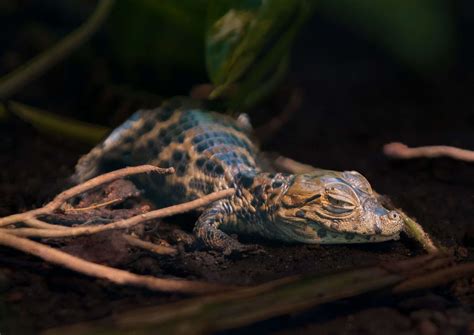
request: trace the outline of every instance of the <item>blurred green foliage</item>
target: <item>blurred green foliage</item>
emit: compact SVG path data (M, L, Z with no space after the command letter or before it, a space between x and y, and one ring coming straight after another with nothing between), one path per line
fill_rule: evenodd
M392 57L396 58L415 71L424 76L438 75L438 70L447 66L452 62L455 50L455 35L453 14L448 0L411 0L407 1L391 0L317 0L316 10L319 14L324 15L336 23L348 26L354 33L365 35L367 39L371 40L385 48Z
M126 76L134 77L134 72L139 68L145 66L150 69L154 69L160 76L157 80L171 80L175 71L188 71L196 73L204 71L204 39L207 5L207 0L162 0L158 1L152 0L118 0L109 20L109 34L112 47L112 55L127 73Z
M157 94L164 94L160 90L168 88L172 82L189 80L189 86L196 82L185 78L205 78L206 72L209 79L215 87L210 97L224 97L232 108L248 108L270 94L287 73L292 43L305 21L313 12L339 25L345 25L348 29L386 50L388 54L422 76L430 79L449 67L456 55L456 37L454 17L448 0L412 0L408 1L388 0L206 0L118 0L108 20L107 28L101 38L113 64L120 64L119 68L114 68L111 78L106 79L104 85L113 85L116 71L135 89L142 90L141 81L144 72L152 84L151 90ZM54 132L54 126L60 127L65 121L60 122L51 115L45 115L43 122L39 116L41 112L36 109L30 118L25 117L29 122L41 124L40 128ZM84 125L72 126L67 129L77 138ZM19 11L19 7L0 6L2 14ZM6 119L6 112L0 108L0 119ZM21 88L32 80L31 76L22 83ZM86 141L95 141L86 134ZM73 0L70 6L78 5ZM69 6L62 3L62 8ZM53 65L60 61L60 56ZM313 43L319 44L316 38Z
M76 141L93 145L100 141L110 130L106 127L80 121L51 113L16 102L9 102L9 111L17 117L29 123L39 130L48 134L53 134L60 138L65 137ZM3 105L0 105L0 119L3 117L8 117L8 113Z
M165 78L171 78L173 69L200 72L205 65L210 81L216 86L210 97L232 97L231 105L235 107L249 107L270 93L284 76L288 67L292 42L306 19L314 12L348 28L385 49L387 53L421 75L428 77L435 74L451 62L455 48L454 25L447 0L412 0L408 1L388 0L317 0L184 0L180 1L120 0L111 16L111 28L114 52L121 63L132 69L134 65L143 64L154 67Z
M301 25L311 12L312 2L304 0L269 0L265 1L255 0L210 0L209 4L207 33L206 40L206 63L209 76L216 87L211 96L217 97L227 90L234 90L233 105L243 107L248 107L270 92L282 78L288 65L291 45L296 34Z
M203 71L206 64L208 76L216 87L213 96L217 96L231 86L238 91L233 93L233 104L241 107L250 105L272 91L275 86L285 73L288 63L291 43L300 25L309 14L310 1L306 0L289 1L285 0L186 0L182 1L122 0L117 2L110 18L109 30L113 54L128 76L133 78L138 69L143 69L143 65L159 74L157 81L172 80L176 71L198 73Z

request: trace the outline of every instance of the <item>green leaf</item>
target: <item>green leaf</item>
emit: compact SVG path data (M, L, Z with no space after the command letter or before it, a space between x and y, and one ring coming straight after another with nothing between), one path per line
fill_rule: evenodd
M248 107L269 93L286 72L291 44L297 31L311 12L312 2L303 0L290 1L286 0L225 0L211 0L209 4L208 17L208 25L206 39L206 62L209 76L216 87L210 97L216 97L235 89L233 102L240 106Z
M419 73L426 74L436 73L451 62L454 49L454 27L448 1L444 0L412 0L408 1L390 0L340 0L336 1L330 0L318 0L316 10L317 12L347 26L355 32L363 35L381 45L395 57Z
M29 123L37 129L50 135L60 136L64 138L68 138L90 144L97 144L110 130L105 127L68 118L51 113L16 102L9 102L9 110L18 117Z

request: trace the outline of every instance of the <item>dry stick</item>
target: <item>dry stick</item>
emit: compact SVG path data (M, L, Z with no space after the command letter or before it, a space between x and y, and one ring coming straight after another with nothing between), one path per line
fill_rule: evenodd
M88 211L88 210L101 208L124 200L123 198L117 198L97 204L92 205L87 207L73 208L65 210L65 212L77 212Z
M382 262L379 266L387 270L392 273L411 273L414 269L419 270L424 268L425 264L430 263L440 255L434 254L423 254L425 255L418 256L404 260L400 261Z
M5 99L18 91L22 87L33 80L38 77L65 58L75 49L84 43L101 25L106 18L113 4L113 0L101 0L93 13L84 24L71 33L50 49L37 56L19 68L11 72L0 79L0 98Z
M400 293L420 289L425 289L434 287L442 285L450 282L457 279L474 275L474 263L466 263L447 268L444 268L440 270L423 275L418 276L414 278L408 279L396 286L393 290L394 293Z
M162 169L149 165L126 168L99 176L65 191L56 196L52 201L42 208L0 219L0 225L6 225L21 221L38 228L26 228L0 229L0 244L37 256L45 260L87 275L106 279L121 285L126 284L145 287L154 290L171 292L198 293L212 292L222 290L224 287L206 283L181 280L161 279L148 276L143 276L86 261L50 247L13 235L19 234L48 237L75 236L85 234L91 234L112 229L122 229L131 227L139 223L153 219L177 214L205 206L212 202L235 194L235 189L229 189L213 193L196 200L143 214L102 226L66 228L52 225L36 219L36 215L51 213L57 209L69 199L79 194L111 181L133 174L147 172L174 173L174 168ZM128 242L137 246L151 248L147 242L130 237L125 237ZM155 246L153 252L170 253L176 251L170 248Z
M195 294L219 291L225 288L219 285L195 281L164 279L149 276L133 274L127 271L113 268L90 262L36 242L23 238L17 237L7 233L0 232L0 245L10 247L38 257L48 262L50 262L89 276L105 279L120 285L132 285L144 287L157 291L191 293Z
M130 167L117 170L98 176L78 185L71 188L59 194L49 203L45 207L54 210L58 208L66 201L80 194L93 189L106 183L135 174L138 174L152 172L163 174L170 174L174 173L174 168L162 168L151 165L140 165L142 166Z
M58 195L49 203L43 207L22 213L11 215L6 217L0 218L0 227L23 221L41 215L49 214L56 210L66 201L80 194L112 181L131 175L152 172L163 174L169 174L174 173L174 168L168 168L165 169L150 165L140 165L142 166L129 167L110 172L91 179L83 183L64 191Z
M31 218L23 221L24 224L31 227L43 229L69 229L70 227L52 224L50 224L35 218Z
M399 159L407 159L418 158L422 157L429 158L441 157L444 156L459 160L470 162L474 162L474 151L467 150L454 147L441 145L439 146L423 146L419 147L411 148L404 144L399 142L394 142L385 145L383 149L384 154L389 157Z
M142 249L147 250L156 254L163 255L173 255L177 253L177 249L167 246L163 246L155 244L150 242L144 241L134 236L127 234L123 234L122 236L130 246L137 247Z
M26 228L4 229L0 229L2 232L18 236L29 237L72 237L82 235L89 235L104 231L116 229L123 229L130 228L140 223L154 219L162 218L186 212L203 207L213 202L230 196L235 193L235 189L228 189L216 192L215 192L192 201L164 208L137 215L130 218L98 226L74 227L68 228L67 230L61 229L46 229Z
M318 169L310 165L302 163L286 157L282 156L278 156L274 161L274 165L275 164L277 168L282 169L286 172L288 172L296 174L300 174L309 173Z

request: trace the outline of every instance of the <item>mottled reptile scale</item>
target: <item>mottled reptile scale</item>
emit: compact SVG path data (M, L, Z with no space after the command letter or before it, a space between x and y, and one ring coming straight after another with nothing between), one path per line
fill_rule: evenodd
M229 252L246 248L225 233L246 233L289 242L322 243L350 243L387 240L397 237L401 227L398 216L382 207L378 202L365 178L355 172L339 172L327 170L318 170L311 174L295 175L262 171L257 161L258 149L250 138L249 127L228 116L207 110L202 102L186 98L175 98L152 110L140 110L134 114L88 154L81 158L77 165L75 177L77 181L83 181L105 171L120 167L147 164L163 167L174 167L176 172L170 176L148 175L138 178L139 183L157 204L166 205L188 201L212 192L232 187L236 189L236 195L228 199L219 201L204 211L197 222L195 233L207 246Z
M141 184L146 186L146 190L153 194L155 201L167 204L191 200L212 192L232 187L237 175L247 172L260 172L254 159L257 149L244 131L233 118L221 114L203 111L200 102L183 99L175 99L154 110L141 110L137 112L118 128L112 132L106 140L89 154L87 162L84 158L78 166L79 171L83 165L88 168L92 166L93 170L77 172L85 179L97 174L99 170L104 170L133 165L150 164L165 168L174 166L176 173L170 176L147 176L147 180L141 180ZM91 160L95 162L91 166Z

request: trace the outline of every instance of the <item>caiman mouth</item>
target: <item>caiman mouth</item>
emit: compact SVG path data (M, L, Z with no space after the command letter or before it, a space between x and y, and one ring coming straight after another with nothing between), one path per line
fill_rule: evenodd
M324 244L355 243L363 243L382 242L392 240L398 240L401 229L398 231L383 235L384 234L364 234L357 232L346 230L348 231L343 231L327 227L318 222L312 220L308 220L311 227L316 233L318 238L318 243Z

